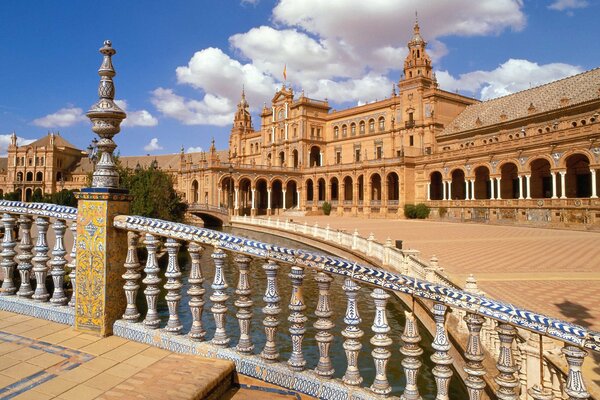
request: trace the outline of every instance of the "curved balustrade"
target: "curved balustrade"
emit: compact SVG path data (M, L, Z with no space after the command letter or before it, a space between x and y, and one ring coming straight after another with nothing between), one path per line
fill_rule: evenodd
M334 257L298 249L285 248L217 231L171 222L134 216L117 216L114 220L115 227L129 231L129 247L125 270L125 291L128 303L122 323L132 327L142 319L146 330L155 331L161 324L155 307L163 285L169 310L168 321L162 321L163 331L169 335L163 342L183 343L174 338L186 333L191 341L203 341L206 333L201 320L202 312L210 311L214 319L214 330L211 343L215 348L211 354L234 359L238 365L238 371L286 387L323 398L347 396L349 392L360 386L376 395L387 395L391 390L386 370L391 352L400 351L404 356L402 363L406 377L403 399L421 399L417 383L422 367L422 352L421 337L413 312L407 312L402 343L392 343L385 305L392 291L415 297L431 307L435 325L432 360L435 365L432 371L437 387L437 399L448 399L448 385L453 372L450 366L453 361L447 326L448 308L464 314L467 338L464 348L466 385L471 400L483 398L487 382L496 382L493 390L499 399L519 399L522 384L516 374L514 351L515 327L564 343L563 351L569 370L562 392L571 399L589 398L580 368L587 351L600 352L600 333L476 294L402 274L389 272ZM267 279L263 302L265 345L255 350L248 333L248 327L252 319L250 295L253 283L248 277L251 258L263 260ZM306 364L303 351L303 340L306 332L307 314L314 314L317 318L313 325L317 332L314 338L319 350L319 359L313 374L304 374ZM331 309L329 299L333 275L342 277L347 300L343 327L334 327L332 315L340 310ZM375 312L370 334L364 332L357 326L361 319L356 302L357 291L370 289ZM144 270L145 295L148 309L144 317L137 309L135 300L140 284L142 267L134 254L139 235L144 235L148 256ZM206 296L199 256L204 246L214 247L212 255L215 271L209 298L212 302L211 310L203 310ZM371 354L376 375L374 382L364 382L357 364L362 346L359 339L366 334L374 348ZM490 324L497 332L497 372L485 368L482 334ZM343 347L347 357L346 372L336 387L329 348L334 340L344 340ZM305 275L308 270L315 271L319 294L316 309L311 313L306 312L302 290ZM232 300L223 272L223 260L227 253L234 253L239 272L239 280ZM285 312L278 289L278 281L285 278L281 266L288 266L292 289L288 317L280 315ZM288 360L280 360L279 324L285 317L290 322L289 335L293 350ZM189 307L194 322L188 332L184 332L179 321L181 292L186 287L190 296ZM188 280L183 279L176 257L180 242L186 242L192 261ZM159 239L164 240L169 258L164 284L158 274L155 254ZM543 383L531 389L530 396L535 399L551 398L555 393ZM225 320L237 317L240 329L238 337L227 331ZM366 250L377 251L382 250L367 239ZM242 362L249 359L258 360L252 368ZM282 367L301 375L284 375ZM236 305L237 313L228 312L228 304ZM268 369L265 374L257 375L256 369ZM6 246L6 258L11 250ZM484 379L486 375L495 379Z
M54 306L75 306L73 294L76 280L76 226L77 208L43 203L25 203L17 201L0 201L1 224L3 229L2 250L0 254L3 280L0 295L5 296L15 295L20 298L29 299L41 303L47 302ZM72 238L73 243L68 260L65 246L65 237L68 231ZM58 312L57 317L62 323L73 319ZM52 249L48 243L49 230L51 234ZM38 236L32 237L32 232Z

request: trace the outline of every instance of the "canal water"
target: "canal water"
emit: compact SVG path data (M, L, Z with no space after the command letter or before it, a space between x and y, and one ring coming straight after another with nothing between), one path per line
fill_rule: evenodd
M405 319L404 312L407 308L401 300L391 296L387 304L387 317L391 330L388 335L393 339L393 345L387 348L392 354L387 367L388 378L393 388L391 395L399 396L402 392L405 384L405 378L401 364L402 355L399 350L402 344L400 337L403 331ZM342 288L343 278L334 276L330 292L330 305L334 313L331 317L335 324L331 332L335 338L330 347L330 353L335 370L334 378L340 378L345 374L346 359L343 345L344 338L340 332L346 327L343 321L346 308L346 297ZM373 334L371 329L375 309L370 288L363 286L359 292L357 302L362 322L359 326L365 334L361 341L363 346L358 358L359 369L364 380L362 386L370 386L374 379L375 373L371 352L373 348L369 341ZM319 357L315 335L318 331L312 326L317 319L314 313L318 298L318 289L314 278L315 272L306 269L303 287L306 306L305 314L308 318L302 349L307 362L306 369L312 369L316 367ZM254 302L251 326L251 335L255 346L254 353L259 354L265 343L265 336L262 322L264 315L261 309L265 304L262 298L266 287L266 275L262 267L266 260L254 259L250 266L250 282L253 292L252 297ZM288 307L291 292L290 267L282 263L278 272L278 287L281 299L280 306L282 310L279 319L280 323L276 340L280 355L280 360L287 361L291 353L291 343L287 318L290 314ZM237 310L233 303L236 298L234 291L237 284L238 270L233 259L235 254L226 252L225 275L229 287L226 292L230 295L227 305L226 328L231 341L230 345L235 346L239 337L239 327L235 314ZM433 339L423 326L419 326L422 339L420 344L424 351L421 357L423 364L420 370L418 380L420 392L424 399L435 399L435 380L431 372L434 365L430 360L433 350L431 346ZM214 275L214 265L210 256L212 251L211 246L206 246L201 261L202 272L205 280L203 285L206 291L204 298L205 302L202 320L207 333L206 340L211 339L215 329L214 320L210 311L212 304L209 297L212 292L211 285ZM189 297L186 292L190 266L189 254L182 247L179 259L184 284L179 312L184 328L183 332L188 332L191 325L191 316L188 305ZM257 232L234 228L224 228L227 232L264 242L273 242L280 246L304 249L315 252L322 251L291 240ZM450 399L462 399L469 398L464 385L455 372L450 382ZM162 289L158 305L162 326L166 325L168 310L165 298L166 291ZM137 302L144 316L146 306L141 287L139 292ZM161 288L166 280L164 276L167 260L166 256L160 260L161 268Z

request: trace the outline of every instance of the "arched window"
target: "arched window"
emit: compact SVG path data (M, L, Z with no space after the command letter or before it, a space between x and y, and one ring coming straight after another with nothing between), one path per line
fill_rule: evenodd
M16 180L19 181L23 181L23 174L22 172L18 172L16 175Z
M339 134L339 127L335 126L337 127L334 127L334 138L338 138Z
M365 132L365 123L364 121L360 121L359 128L359 130L360 134L364 134Z
M36 181L43 181L43 173L41 172L37 172L36 175Z
M347 127L348 126L344 125L342 127L342 137L346 137L347 135Z
M26 177L26 181L31 182L29 181L33 181L33 172L27 172Z
M380 117L378 121L379 125L379 131L383 131L385 128L385 121L384 117Z
M375 131L375 121L376 120L372 119L370 120L369 121L369 132L371 133Z
M354 136L356 135L356 125L357 124L353 123L351 125L351 135Z

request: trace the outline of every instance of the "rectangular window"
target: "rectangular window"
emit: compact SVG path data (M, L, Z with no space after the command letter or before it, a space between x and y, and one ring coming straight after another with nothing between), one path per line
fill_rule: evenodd
M341 151L337 151L336 154L336 164L341 164Z
M321 130L319 127L317 130L317 137L321 137Z
M311 127L311 137L314 137L315 135L315 128L313 127Z
M355 160L356 162L360 162L361 156L361 152L360 148L356 149L355 150Z
M297 136L297 128L294 128L293 131L293 137L296 138Z
M382 148L381 146L377 146L376 149L376 159L381 159L382 157Z
M409 138L409 146L414 146L414 139L413 135L410 135Z

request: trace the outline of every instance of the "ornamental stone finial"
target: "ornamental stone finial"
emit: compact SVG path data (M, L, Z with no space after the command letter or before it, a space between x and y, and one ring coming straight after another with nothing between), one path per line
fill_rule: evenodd
M103 56L103 60L98 72L100 79L100 83L98 89L99 100L90 108L86 115L92 121L92 130L101 137L97 145L101 155L93 174L92 185L93 188L118 188L119 184L118 174L113 159L113 152L117 146L112 139L120 130L120 125L122 121L126 116L125 112L114 102L115 92L114 84L112 79L116 74L112 62L112 56L117 53L112 47L111 40L106 40L103 47L99 51Z

